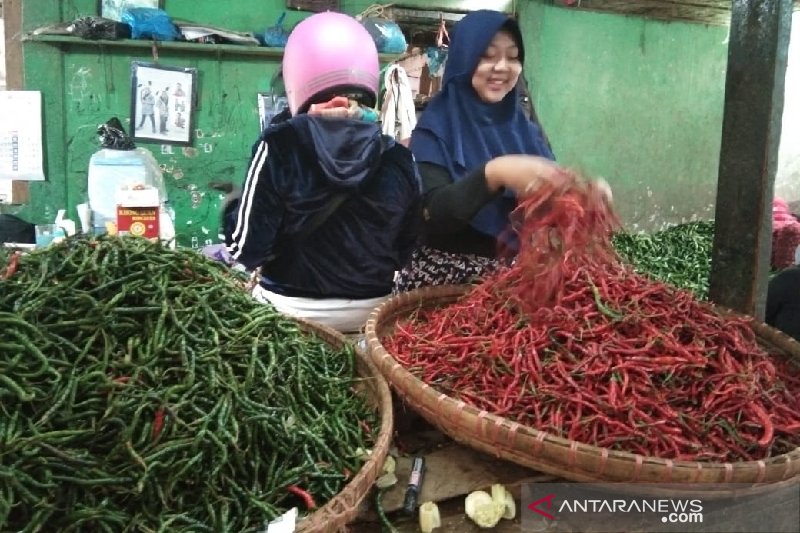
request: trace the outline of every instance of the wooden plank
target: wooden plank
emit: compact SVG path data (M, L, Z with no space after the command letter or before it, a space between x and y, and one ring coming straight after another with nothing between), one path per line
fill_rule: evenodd
M729 45L723 125L715 220L715 236L712 254L709 295L711 301L763 320L766 288L770 266L772 201L780 138L785 87L785 75L791 24L791 0L734 0Z
M517 487L524 482L551 480L555 478L482 453L458 444L451 444L425 455L426 469L421 492L418 499L420 503L427 501L439 502L465 495L475 490L485 489L496 483L501 483L510 488ZM402 508L413 458L409 457L400 457L397 461L396 474L399 482L384 494L383 507L388 513Z
M138 51L151 51L154 45L158 51L175 51L183 55L214 56L220 57L224 55L233 56L259 56L278 59L282 58L284 49L280 48L232 44L204 44L189 42L154 42L150 40L122 39L118 40L88 40L69 35L40 33L36 34L30 33L23 36L22 41L26 42L47 43L63 49L67 53L86 48L94 48L101 51L106 48L113 49L128 49L134 52ZM379 54L379 59L383 62L395 61L401 55L397 54Z
M27 203L30 199L28 182L16 180L0 179L0 204L18 205Z
M320 12L332 10L334 11L339 10L339 0L287 0L286 5L288 8L313 12Z
M441 520L441 527L434 530L434 533L479 533L487 531L494 533L519 533L521 529L521 521L519 511L515 520L502 520L494 527L489 530L480 528L469 519L464 512L463 499L459 498L438 504ZM402 514L394 513L388 516L397 533L419 533L418 518L416 514L410 517ZM359 520L347 527L350 533L374 533L383 530L375 517L374 518L369 520Z
M730 8L714 3L690 2L692 3L666 0L649 0L645 2L632 2L628 0L582 0L577 6L581 9L596 11L612 12L627 15L635 15L664 20L677 20L693 22L720 24L726 24L730 17Z
M22 9L21 0L5 0L3 11L3 17L5 40L6 84L6 90L18 90L23 88L23 70L22 47L21 37L22 31Z
M21 0L6 0L0 5L2 9L2 21L4 25L5 81L5 90L18 90L23 88L23 78L22 41L20 37L22 33L22 13ZM6 203L13 204L24 204L30 202L30 188L27 182L12 181Z
M722 25L729 24L732 4L730 0L590 0L580 0L570 8L593 11L610 12L626 15L634 15L663 20L672 20ZM794 10L800 10L800 0L794 0Z

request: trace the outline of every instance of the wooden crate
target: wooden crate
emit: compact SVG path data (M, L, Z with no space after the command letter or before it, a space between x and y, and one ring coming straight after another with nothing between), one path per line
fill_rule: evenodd
M310 11L312 12L335 11L339 9L339 0L287 0L286 7L298 10Z

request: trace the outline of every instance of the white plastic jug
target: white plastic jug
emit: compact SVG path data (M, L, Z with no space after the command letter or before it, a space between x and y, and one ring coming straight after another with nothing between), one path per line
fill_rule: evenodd
M143 147L131 150L102 149L94 153L90 159L88 173L88 197L93 219L92 224L96 232L105 233L106 222L116 222L117 192L124 185L142 184L158 188L161 203L167 200L161 171L151 152Z

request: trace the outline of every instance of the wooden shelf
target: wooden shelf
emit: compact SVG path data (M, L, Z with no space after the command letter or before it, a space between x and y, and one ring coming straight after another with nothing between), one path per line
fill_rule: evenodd
M173 51L184 53L221 56L226 55L253 56L276 58L282 58L284 49L258 46L230 44L208 44L179 41L160 41L129 39L111 40L90 40L69 35L51 34L28 34L23 37L23 42L39 42L61 47L90 47L103 48L107 47L125 49L144 49L149 50L155 45L158 50ZM400 54L379 54L381 62L391 62L403 56Z

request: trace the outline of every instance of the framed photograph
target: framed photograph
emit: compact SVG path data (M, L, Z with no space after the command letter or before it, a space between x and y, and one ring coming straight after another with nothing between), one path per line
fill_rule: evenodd
M130 8L144 7L149 8L163 8L163 0L98 0L98 11L101 17L117 21L120 21L122 13L125 9Z
M171 67L138 62L132 62L132 79L130 129L134 140L161 144L190 145L192 141L192 134L194 127L194 116L197 70L193 68Z

